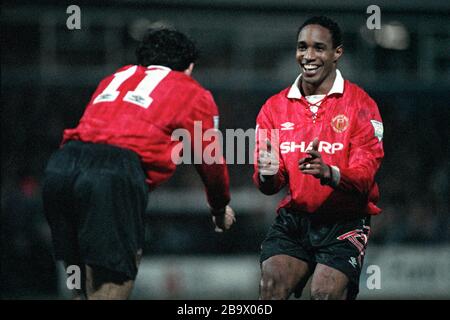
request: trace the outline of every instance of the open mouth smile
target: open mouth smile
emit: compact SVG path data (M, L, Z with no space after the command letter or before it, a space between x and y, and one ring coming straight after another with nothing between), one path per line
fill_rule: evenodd
M312 64L302 64L302 68L303 72L306 76L313 76L317 74L319 69L321 68L321 66Z

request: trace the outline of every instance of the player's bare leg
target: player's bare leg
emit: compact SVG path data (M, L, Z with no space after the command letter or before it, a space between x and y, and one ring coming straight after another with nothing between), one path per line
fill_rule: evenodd
M133 287L134 281L132 280L121 280L119 276L112 276L112 272L110 272L103 268L95 266L86 265L86 278L87 296L89 300L126 300L129 296ZM105 274L109 274L106 277Z
M275 255L264 261L261 268L260 297L261 300L268 300L270 299L275 300L288 299L300 281L306 283L305 279L309 276L309 268L307 263L296 258L286 255Z
M134 284L134 280L127 279L122 275L116 272L113 272L100 267L86 265L86 282L87 296L89 300L127 300L131 294ZM136 265L139 266L142 254L142 250L140 250L136 256Z
M322 264L317 264L314 272L313 277L311 284L311 300L345 300L347 296L347 286L349 281L347 276L345 274L338 270Z

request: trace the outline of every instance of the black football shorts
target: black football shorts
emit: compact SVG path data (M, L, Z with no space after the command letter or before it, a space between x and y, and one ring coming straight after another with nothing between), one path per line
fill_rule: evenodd
M355 299L359 291L359 280L370 230L370 216L356 217L340 219L316 216L311 214L291 212L287 209L282 208L277 216L261 246L260 263L274 255L283 254L291 256L307 262L312 269L318 263L329 266L342 272L349 278L349 282L347 299Z
M139 157L133 151L105 144L98 144L70 141L52 155L46 168L43 186L43 198L45 213L51 230L55 256L56 260L63 260L66 264L87 265L100 267L124 275L126 279L135 279L137 272L136 255L144 246L144 229L143 216L147 205L148 189Z

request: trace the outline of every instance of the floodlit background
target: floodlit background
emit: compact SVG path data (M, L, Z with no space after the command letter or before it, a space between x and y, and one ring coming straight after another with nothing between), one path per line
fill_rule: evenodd
M187 33L197 42L202 54L193 76L214 94L221 113L221 129L253 128L258 111L267 98L292 84L299 71L295 58L296 30L309 16L323 14L336 19L343 31L345 52L339 65L344 77L363 87L377 102L384 121L385 159L377 177L380 186L382 214L372 219L372 233L361 280L361 299L450 298L449 132L450 114L450 1L394 1L268 0L260 1L220 0L216 1L198 0L134 1L66 1L3 1L1 13L1 97L2 101L1 234L0 296L7 299L66 299L64 271L52 261L49 229L43 215L40 195L43 170L50 155L59 145L63 129L75 126L99 80L126 64L134 64L134 51L143 30L150 26L169 25ZM275 208L282 194L269 197L258 192L251 182L252 164L230 165L232 205L237 214L237 223L229 234L214 234L201 183L192 167L180 166L172 180L150 195L146 223L146 241L145 254L133 295L133 299L256 299L258 295L259 271L258 257L260 244L275 215ZM366 25L367 7L376 3L381 9L381 30L369 30ZM68 30L66 9L72 3L81 8L81 30ZM381 288L369 290L366 281L376 267L381 271Z

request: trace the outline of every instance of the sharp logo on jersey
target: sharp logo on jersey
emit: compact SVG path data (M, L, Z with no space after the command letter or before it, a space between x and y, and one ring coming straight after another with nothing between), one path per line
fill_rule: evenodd
M338 133L342 133L344 131L348 128L349 120L345 115L338 115L332 119L331 124L332 127L334 131Z
M305 152L312 149L312 141L308 145L303 141L298 144L295 142L288 142L288 141L280 144L281 153L284 154L291 152ZM332 143L325 141L319 141L318 152L324 152L328 154L334 154L338 151L342 150L344 147L342 143Z
M383 138L383 131L384 133L383 123L379 121L375 120L370 120L372 125L374 128L374 134L379 140L380 142Z
M284 122L286 123L281 124L281 130L293 130L294 128L294 123L288 122Z

